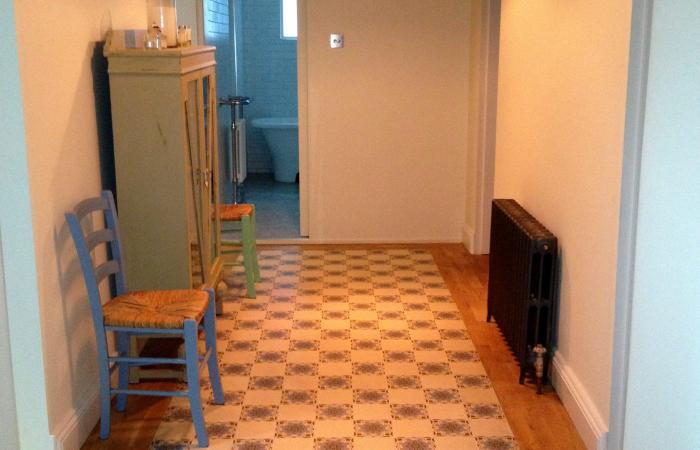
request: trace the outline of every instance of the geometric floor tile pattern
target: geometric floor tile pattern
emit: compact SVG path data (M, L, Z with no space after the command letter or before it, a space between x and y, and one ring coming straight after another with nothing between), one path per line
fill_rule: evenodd
M279 450L404 449L518 449L517 444L457 309L428 251L409 249L325 250L291 248L259 251L262 280L257 286L257 300L244 298L240 270L228 269L224 279L230 287L224 299L224 314L217 318L218 351L226 404L213 405L207 379L202 381L203 398L209 399L204 409L211 449ZM150 446L154 450L197 448L187 401L177 397L172 401Z

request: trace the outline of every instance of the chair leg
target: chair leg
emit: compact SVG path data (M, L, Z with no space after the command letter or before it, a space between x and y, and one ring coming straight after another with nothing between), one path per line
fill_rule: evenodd
M110 432L110 419L111 397L110 391L108 369L104 370L101 369L100 372L107 372L107 375L101 375L100 388L101 413L100 428L100 439L108 439Z
M101 417L100 424L100 438L104 440L108 438L110 433L110 419L111 395L110 374L106 340L106 336L103 334L97 337L97 346L99 362L100 390Z
M242 241L243 259L247 290L247 296L252 299L256 298L255 285L254 254L254 236L252 232L252 225L250 216L242 216L241 220L242 230Z
M140 383L141 379L140 374L141 376L140 367L138 366L131 366L129 369L129 382L132 384L136 384ZM136 355L140 352L139 341L139 337L135 336L129 341L129 355Z
M218 364L218 360L216 336L215 315L215 294L213 289L207 289L210 301L204 317L204 326L206 349L210 352L210 356L207 362L210 381L212 389L215 404L224 404L224 398L219 369Z
M199 447L208 447L208 438L204 422L201 399L200 388L199 367L197 343L198 329L196 321L190 319L185 321L184 328L185 352L188 393L192 417L198 441Z
M261 277L258 259L257 250L257 237L256 214L253 206L252 218L251 216L252 228L252 254L254 269L255 281L257 282L261 281Z
M124 357L129 357L130 335L125 332L118 332L116 335L118 355ZM119 363L118 374L118 389L128 389L129 377L129 365L123 362ZM127 394L117 394L117 405L116 407L117 411L121 412L125 411L127 402Z

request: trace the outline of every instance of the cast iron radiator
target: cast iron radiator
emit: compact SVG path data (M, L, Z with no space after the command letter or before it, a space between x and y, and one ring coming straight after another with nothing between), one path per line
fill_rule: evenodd
M487 322L493 317L520 365L520 384L524 383L526 371L533 369L536 376L538 394L541 393L542 380L548 370L549 358L546 354L550 348L552 332L557 252L557 238L513 199L495 199L492 204L492 215L490 245Z

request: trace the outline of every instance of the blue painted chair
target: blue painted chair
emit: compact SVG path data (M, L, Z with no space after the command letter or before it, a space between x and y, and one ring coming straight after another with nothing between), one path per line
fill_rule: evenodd
M208 439L204 422L200 392L200 362L207 365L215 404L223 404L224 400L217 360L214 293L212 289L196 290L128 291L123 268L122 255L116 211L112 193L105 190L100 197L83 200L73 210L65 215L80 261L91 307L99 360L101 411L100 438L107 439L110 431L110 410L112 394L117 396L117 411L125 411L127 395L188 397L199 446L208 447ZM129 366L168 364L184 365L187 377L187 391L162 391L129 389L128 382ZM185 358L152 358L130 357L129 352L129 341L132 336L165 335L182 336L184 340ZM81 221L95 212L104 216L104 228L84 233ZM100 284L113 276L116 288L115 295L106 302L101 301ZM108 247L109 259L96 265L91 255L94 249L103 244ZM117 351L117 355L108 355L107 338L108 332L114 332ZM201 328L204 332L206 353L202 358L198 353L198 333ZM110 380L110 374L118 369L118 387L113 389Z

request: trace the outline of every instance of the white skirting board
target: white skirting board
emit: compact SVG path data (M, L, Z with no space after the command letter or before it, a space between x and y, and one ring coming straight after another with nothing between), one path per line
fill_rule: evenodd
M446 237L432 238L400 239L367 239L365 238L351 239L340 238L336 239L326 239L306 238L302 237L300 238L278 239L257 239L258 245L339 245L409 245L452 244L458 244L463 242L458 238L444 238Z
M85 390L85 395L81 404L74 408L68 416L54 433L55 445L53 450L79 450L93 429L100 417L99 390L97 383L95 385Z
M570 416L577 430L581 436L588 450L607 450L607 425L585 389L573 371L559 353L555 352L552 364L552 383Z

